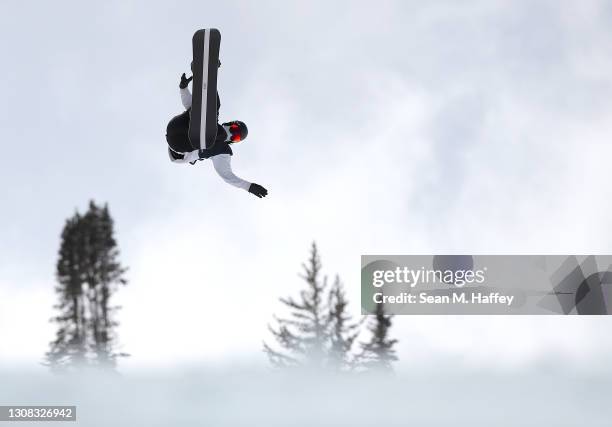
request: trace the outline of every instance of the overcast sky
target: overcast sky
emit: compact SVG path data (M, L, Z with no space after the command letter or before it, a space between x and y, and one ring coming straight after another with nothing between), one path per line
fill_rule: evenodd
M609 177L612 129L612 8L604 1L267 2L35 1L4 0L0 6L0 45L4 56L0 71L2 150L0 161L0 364L37 364L53 337L54 269L64 220L92 200L109 203L130 285L121 290L120 338L131 367L236 360L264 362L261 345L273 313L281 310L277 297L297 294L302 284L297 274L313 239L319 244L325 273L341 276L351 298L353 312L358 316L360 254L505 253L603 254L612 252ZM452 360L501 367L550 362L577 365L603 363L612 351L608 338L609 318L545 317L395 317L394 336L400 340L400 365L406 368L414 361ZM249 125L249 139L234 149L233 166L237 175L268 187L269 196L262 200L223 183L207 161L191 167L168 162L164 134L168 119L182 111L178 90L179 74L189 71L192 32L210 26L222 32L219 84L222 120L241 119Z

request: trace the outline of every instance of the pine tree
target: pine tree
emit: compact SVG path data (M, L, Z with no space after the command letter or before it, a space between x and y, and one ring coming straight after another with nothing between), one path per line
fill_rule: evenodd
M337 275L329 294L329 304L330 311L329 315L331 327L330 340L331 344L329 354L330 364L336 369L353 369L355 366L355 358L352 353L353 344L359 333L361 322L355 324L352 320L352 316L348 312L348 302L341 282Z
M82 219L77 212L72 218L68 219L62 233L62 241L59 253L59 260L57 264L57 278L58 284L55 289L60 301L54 308L60 311L59 315L51 320L58 324L58 329L55 341L51 344L51 348L47 355L47 362L53 367L57 367L72 364L78 365L83 363L86 351L85 344L85 318L84 313L82 280L83 274L81 268L83 264L82 258L83 250L81 246L82 241L81 236L82 230L80 226Z
M342 369L349 365L351 358L348 354L356 335L356 325L351 324L351 319L346 310L347 302L338 277L329 291L326 277L321 278L321 262L316 244L313 241L309 259L303 266L304 272L302 277L306 283L306 289L301 291L299 301L292 298L280 298L281 302L290 309L291 318L285 319L274 316L278 327L269 329L281 349L275 350L264 342L264 351L273 365L279 367L294 367L299 366L318 369L325 369L329 368Z
M360 364L365 368L380 371L392 371L392 362L398 360L393 347L399 341L389 338L389 330L392 324L392 316L384 314L384 304L377 304L375 314L371 319L368 328L371 334L371 339L367 342L361 344L362 352L359 357Z
M114 313L119 309L109 304L119 285L127 284L124 276L125 270L118 261L119 253L114 237L113 222L107 206L100 208L92 201L86 214L82 216L77 212L72 218L68 219L63 231L56 271L58 285L55 287L60 302L54 307L61 313L52 319L58 326L55 339L50 345L50 349L46 356L46 364L55 369L81 365L92 365L106 367L115 367L116 358L125 354L115 352L116 336L115 329L118 324L114 319Z

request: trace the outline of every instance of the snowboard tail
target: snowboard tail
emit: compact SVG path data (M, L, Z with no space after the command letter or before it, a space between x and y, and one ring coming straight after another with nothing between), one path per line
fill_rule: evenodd
M194 149L212 148L216 140L218 111L217 98L217 80L221 35L217 29L203 29L195 32L192 40L193 52L192 70L193 74L193 88L191 114L189 130L189 138Z

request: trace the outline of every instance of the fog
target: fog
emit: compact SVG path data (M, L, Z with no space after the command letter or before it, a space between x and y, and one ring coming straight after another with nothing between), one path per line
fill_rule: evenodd
M422 370L416 365L413 372L399 375L292 373L241 368L200 369L196 368L114 375L90 373L62 376L21 372L4 372L0 400L4 404L77 405L77 419L75 423L52 423L52 425L107 426L329 426L534 426L608 426L611 413L605 401L612 378L609 374L592 375L553 369L541 369L508 373L458 370L448 366L440 370ZM40 426L46 423L20 422L20 426Z

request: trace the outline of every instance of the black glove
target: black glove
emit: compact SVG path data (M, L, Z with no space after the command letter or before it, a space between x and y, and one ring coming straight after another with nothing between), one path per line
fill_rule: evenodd
M184 89L187 88L189 82L192 80L193 76L186 78L186 76L184 72L181 77L181 80L179 86L180 89Z
M252 183L249 188L248 191L256 196L260 198L265 197L268 193L266 189L260 185L255 183Z

